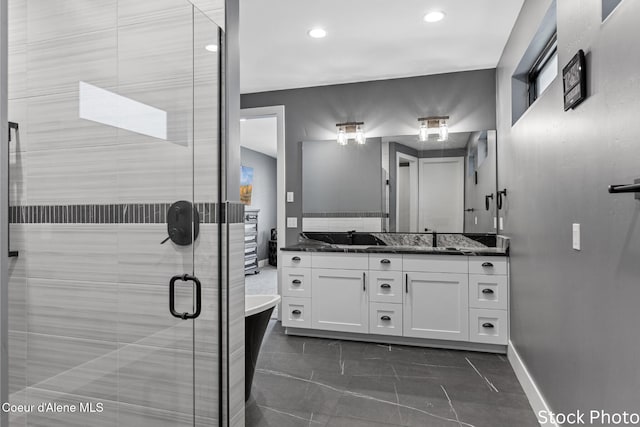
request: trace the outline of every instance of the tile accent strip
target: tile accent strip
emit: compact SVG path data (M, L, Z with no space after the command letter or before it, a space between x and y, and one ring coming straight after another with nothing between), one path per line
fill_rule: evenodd
M36 224L40 223L59 224L158 224L166 224L166 214L171 203L132 203L128 204L86 204L62 205L12 206L9 210L9 222L15 224ZM220 215L224 223L225 213L225 204L219 212L217 203L196 202L195 205L200 215L200 223L218 223ZM230 223L244 223L244 205L239 203L230 203L228 219Z
M301 217L310 218L361 218L365 217L370 218L384 218L389 217L389 214L384 212L327 212L319 213L315 212L313 213L303 213Z

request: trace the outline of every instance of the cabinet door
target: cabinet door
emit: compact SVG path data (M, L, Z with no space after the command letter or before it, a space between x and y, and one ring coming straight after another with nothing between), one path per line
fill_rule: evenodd
M405 289L403 335L409 337L465 341L469 340L468 301L468 274L440 273L405 273Z
M312 328L317 329L348 332L355 332L368 333L368 322L369 316L367 290L368 286L368 279L365 271L351 270L317 269L313 268L312 273Z

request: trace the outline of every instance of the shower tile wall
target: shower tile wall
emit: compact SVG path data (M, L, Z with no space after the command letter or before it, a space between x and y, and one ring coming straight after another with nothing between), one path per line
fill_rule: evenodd
M9 120L20 123L19 136L11 142L10 205L15 206L144 203L170 203L180 199L213 202L217 199L217 57L201 48L217 40L217 27L185 0L136 1L132 0L105 0L91 3L81 0L9 0ZM203 223L194 249L159 243L167 236L166 224L97 224L15 223L11 225L11 249L20 251L10 266L10 391L13 402L70 401L104 401L105 412L84 418L74 414L37 414L12 418L12 425L85 426L144 425L191 426L192 403L191 360L195 333L197 425L213 425L217 414L217 358L219 354L217 332L217 224ZM168 142L78 118L79 80L168 112ZM170 317L167 307L169 277L193 271L203 283L203 312L192 330L191 323ZM243 360L241 333L232 334L232 360ZM215 16L223 16L222 1L208 2L204 8ZM242 225L232 226L232 238L241 242ZM230 315L237 317L244 300L234 302ZM243 278L233 276L232 288L239 288ZM177 293L178 304L191 297ZM239 292L229 294L238 300Z

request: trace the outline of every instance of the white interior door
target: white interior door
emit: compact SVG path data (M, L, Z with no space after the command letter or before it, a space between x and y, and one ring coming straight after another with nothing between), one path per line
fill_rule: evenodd
M464 157L451 157L449 158L430 158L420 159L419 168L419 203L420 207L419 216L419 231L427 229L442 232L463 232L464 222Z

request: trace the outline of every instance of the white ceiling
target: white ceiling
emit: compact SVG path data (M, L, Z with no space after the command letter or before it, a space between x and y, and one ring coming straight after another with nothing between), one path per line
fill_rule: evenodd
M274 117L267 117L263 118L252 118L240 121L240 136L241 146L251 149L275 158L277 157L277 119Z
M242 0L240 14L241 92L245 93L433 74L491 68L496 66L524 0ZM423 21L424 13L439 9L446 13L445 20L429 25ZM306 32L317 25L325 28L329 34L323 39L311 39Z

